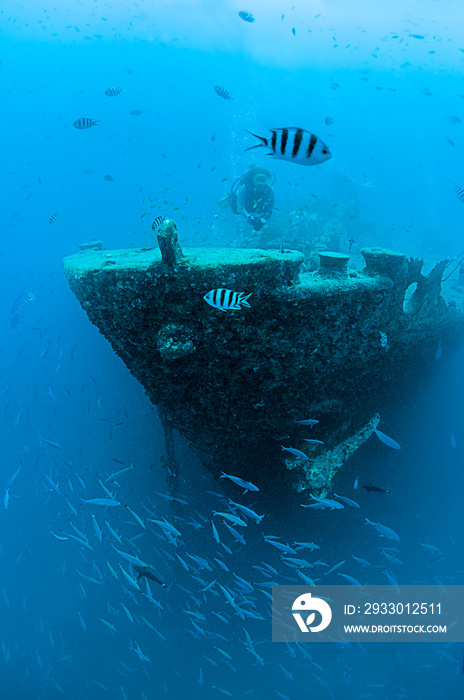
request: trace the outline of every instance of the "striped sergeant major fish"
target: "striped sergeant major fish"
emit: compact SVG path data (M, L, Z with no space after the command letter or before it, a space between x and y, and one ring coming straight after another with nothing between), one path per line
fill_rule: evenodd
M386 348L388 344L388 340L387 336L385 332L378 331L380 335L380 341L381 347Z
M152 223L152 229L153 231L157 231L162 224L166 220L166 216L158 216Z
M246 131L256 138L260 139L261 143L244 150L250 150L254 148L263 147L270 149L271 153L268 154L271 158L278 159L307 166L319 164L331 158L332 156L328 147L318 136L304 129L296 127L290 127L286 128L277 128L268 130L272 133L271 138L262 137L246 129Z
M219 309L223 311L232 310L241 310L242 306L251 307L247 300L248 300L252 293L247 294L244 292L238 292L223 288L221 288L212 290L202 297L211 306Z
M230 94L224 87L215 84L214 88L215 92L222 98L227 101L233 100L234 99Z
M243 21L251 23L255 22L255 18L254 17L250 12L242 10L238 12L238 15Z
M58 218L59 214L59 212L56 212L52 214L49 219L49 224L52 224L56 222Z
M464 188L461 187L456 184L455 185L455 192L460 202L464 204Z
M99 120L96 121L90 118L80 118L73 123L73 127L80 130L85 129L92 128L90 127L95 126L99 125Z
M105 95L111 97L116 96L124 92L124 89L119 87L110 87L105 91Z

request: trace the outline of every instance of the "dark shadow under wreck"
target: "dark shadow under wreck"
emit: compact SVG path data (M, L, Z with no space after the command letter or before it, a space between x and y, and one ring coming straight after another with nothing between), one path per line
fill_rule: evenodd
M258 473L289 476L295 489L325 493L338 469L371 434L370 420L377 422L376 413L396 401L401 390L423 381L423 372L433 367L438 344L447 349L457 341L464 329L462 305L441 296L441 281L447 262L438 263L429 275L422 275L422 261L407 258L402 254L377 248L363 249L366 266L361 272L348 272L348 256L335 253L320 254L321 266L315 273L299 273L304 258L301 252L285 251L197 248L180 251L175 222L168 219L157 232L161 251L150 249L106 251L90 248L64 259L64 268L70 287L90 318L159 408L165 424L177 428L214 472L228 471L250 479ZM212 289L223 287L252 294L249 308L224 312L205 303L203 296ZM281 451L281 445L297 448L309 456L307 461ZM320 421L312 430L295 422L309 417ZM304 438L320 439L324 443L311 445ZM416 290L405 300L412 284Z

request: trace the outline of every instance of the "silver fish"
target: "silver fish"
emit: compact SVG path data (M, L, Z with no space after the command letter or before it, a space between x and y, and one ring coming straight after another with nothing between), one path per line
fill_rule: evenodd
M119 567L125 579L129 584L130 585L137 590L140 591L140 587L139 587L138 583L133 576L132 576L127 572L126 572L124 568L119 563Z
M200 569L204 569L209 571L213 571L207 560L200 556L187 553L186 557L187 556L195 562Z
M366 518L365 519L366 523L374 527L374 529L378 532L380 536L399 542L401 541L397 533L390 528L381 524L377 522L377 523L370 521Z
M298 547L297 548L298 550L303 549L309 549L313 550L320 549L320 546L319 546L312 542L294 542L294 545Z
M100 528L99 527L94 515L93 516L93 512L91 515L94 529L96 536L100 543L102 543L102 533Z
M355 555L351 555L354 560L358 562L362 566L367 568L368 567L372 567L372 565L370 562L363 558L356 557Z
M221 288L212 290L202 297L211 306L219 309L223 311L230 310L241 310L242 306L251 307L247 300L248 300L252 293L247 294L244 292L236 292L228 289Z
M134 623L134 619L132 615L122 601L120 603L126 615L131 622Z
M131 564L136 565L143 568L143 567L147 567L148 565L137 557L133 555L131 555L118 549L112 544L111 545L116 552L123 558Z
M279 542L268 538L269 537L264 537L265 541L272 545L281 551L287 554L297 554L297 551L288 545Z
M94 498L92 499L83 499L83 502L90 505L96 505L106 507L113 507L121 505L120 502L113 499L105 498Z
M135 467L135 463L132 463L131 465L111 474L110 476L106 478L104 483L106 483L109 481L113 481L124 474L125 473Z
M229 499L229 504L231 504L240 510L248 517L249 517L255 521L255 522L260 523L261 521L265 516L263 515L258 515L256 512L249 508L243 505L234 502Z
M111 623L110 623L104 619L99 617L96 618L101 621L105 626L113 632L117 632L117 628Z
M377 429L373 423L372 422L373 431L379 439L382 442L388 446L394 449L399 450L401 449L401 446L394 440L388 436Z
M246 546L246 542L242 535L230 525L226 522L223 523L236 540L237 541Z
M399 593L398 582L398 581L396 577L389 569L384 569L383 572L387 578L391 586L392 585Z
M230 513L221 512L213 511L213 514L216 515L220 516L228 520L232 523L243 527L247 527L247 523L243 520L237 516L234 515Z
M218 545L219 543L220 545L220 538L216 527L213 520L211 520L211 523L213 532L213 536Z
M307 455L306 455L301 451L295 448L287 448L281 445L281 449L288 452L297 457L306 461L310 460L309 459Z
M307 505L302 503L302 507L317 508L317 507L322 508L339 509L343 509L344 507L342 504L330 499L314 496L313 494L309 494L314 501L314 503Z
M112 528L108 522L109 521L105 521L106 525L107 525L108 529L113 537L121 544L122 544L122 540L118 533Z
M45 480L50 488L58 494L61 495L59 488L59 485L52 480L46 473L41 470Z
M297 570L297 575L308 585L315 587L316 585L315 581L310 577L306 574L304 574L301 570Z
M341 500L348 505L355 508L360 508L359 504L357 503L353 500L347 497L338 495L334 493L334 497L335 497Z
M351 585L360 586L362 585L358 580L353 577L349 575L338 572L338 575L341 576L347 580Z
M259 488L252 483L235 476L226 474L222 471L220 478L227 478L235 483L241 487L245 489L245 493L249 491L259 492Z
M147 518L149 521L154 523L161 527L166 534L169 534L175 536L181 536L181 533L171 524L165 520L162 521L150 518Z
M20 472L22 467L22 465L20 465L12 474L8 479L6 483L6 487L9 487L14 481Z
M47 439L43 439L43 441L44 443L57 449L62 449L61 445L53 441Z
M403 562L393 555L389 553L384 549L382 549L382 552L387 559L393 563L401 565L404 565L404 562Z
M282 561L289 563L295 567L302 568L313 568L314 565L301 558L289 557L283 557Z
M146 529L146 527L141 517L130 508L126 504L126 507L139 525L144 529Z
M337 570L343 566L346 562L346 560L342 560L333 566L326 572L325 571L324 576L326 576L331 573Z
M331 158L332 156L328 147L318 136L304 129L296 127L289 127L285 128L277 128L268 130L272 133L271 138L262 137L246 129L246 131L256 138L260 139L261 143L246 149L247 151L254 148L263 147L270 149L271 153L268 154L271 158L278 159L307 166L319 164Z

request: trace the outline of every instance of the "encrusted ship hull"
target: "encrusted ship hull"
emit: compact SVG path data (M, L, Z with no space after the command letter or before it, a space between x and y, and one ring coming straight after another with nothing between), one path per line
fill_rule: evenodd
M381 249L364 249L366 268L361 272L347 273L347 256L323 254L318 272L299 274L304 255L295 251L242 250L199 248L184 251L164 245L161 233L162 256L158 250L86 250L63 260L70 287L90 318L145 389L152 403L159 407L164 420L178 430L215 472L235 468L235 473L250 478L257 471L285 473L298 491L306 489L325 494L335 473L372 432L370 421L386 406L393 404L401 388L422 382L424 369L433 367L439 342L445 349L455 343L464 328L462 310L453 302L445 302L439 291L445 262L424 278L419 261ZM222 287L251 294L250 307L231 312L210 307L202 297L210 290ZM281 450L281 445L299 449L307 455L308 461ZM320 423L311 430L295 421L316 418ZM415 294L405 304L405 292L412 282L418 285ZM324 444L311 445L304 438L319 438ZM167 232L175 235L175 222L167 222ZM387 345L381 343L381 333L386 333Z

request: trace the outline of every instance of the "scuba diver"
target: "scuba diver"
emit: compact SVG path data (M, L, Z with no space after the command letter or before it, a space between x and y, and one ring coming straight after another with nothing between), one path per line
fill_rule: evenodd
M229 206L234 214L239 214L245 218L255 231L259 231L270 219L274 208L275 196L272 187L275 181L275 175L264 167L251 166L248 171L234 182L228 195L219 201L219 207L224 208Z

